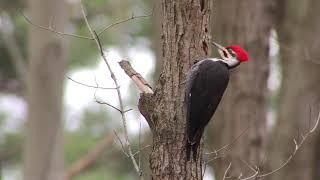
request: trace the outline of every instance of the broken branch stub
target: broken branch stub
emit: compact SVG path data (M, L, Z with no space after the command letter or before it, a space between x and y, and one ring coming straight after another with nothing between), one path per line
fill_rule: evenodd
M119 64L121 67L130 78L131 78L138 88L142 93L146 93L153 94L153 91L151 87L148 83L139 73L134 70L129 62L130 61L128 61L123 60L119 62Z

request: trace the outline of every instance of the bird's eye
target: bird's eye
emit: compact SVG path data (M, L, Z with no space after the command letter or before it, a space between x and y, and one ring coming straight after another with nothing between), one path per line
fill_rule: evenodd
M231 49L228 49L228 52L234 57L236 57L236 53Z

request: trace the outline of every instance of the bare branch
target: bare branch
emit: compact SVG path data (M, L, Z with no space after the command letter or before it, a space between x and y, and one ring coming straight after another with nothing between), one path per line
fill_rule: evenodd
M122 113L126 113L133 110L133 109L132 110L131 108L126 110Z
M153 13L149 15L145 15L135 16L133 13L132 16L126 19L118 21L109 25L99 32L98 31L97 35L100 35L107 30L110 29L115 26L126 22L130 21L134 19L141 18L146 18L152 16Z
M256 178L259 172L260 171L256 171L254 174L248 177L244 178L242 178L242 174L241 173L238 179L241 180L247 180L251 179Z
M67 77L68 79L76 83L86 87L98 89L109 90L114 90L118 88L120 87L111 88L103 87L101 87L97 85L95 86L86 84L75 80L70 77Z
M127 130L127 123L126 121L125 112L123 104L121 92L119 88L117 88L116 91L117 91L118 99L120 107L119 109L120 111L124 130L124 134L126 141L126 148L128 152L130 158L133 164L136 171L140 177L140 179L143 179L143 177L138 164L134 156L133 155L129 138ZM88 21L84 6L83 5L81 0L80 6L81 4L81 9L83 17L86 23L88 30L89 30L92 37L95 41L98 49L99 49L100 53L100 55L103 59L111 75L111 77L116 87L119 87L118 82L110 65L104 53L98 34L93 30L89 22Z
M124 154L128 157L129 157L129 156L125 149L121 139L120 138L115 130L113 131L118 140L121 145L122 150Z
M310 133L313 133L316 129L318 126L320 119L320 111L319 111L318 115L315 126L310 130Z
M218 149L213 151L213 152L206 153L206 155L216 154L214 155L217 156L219 152L225 149L229 149L227 148L229 147L238 141L242 135L244 135L250 128L250 126L249 126L244 130L234 139L228 144L227 144L222 147Z
M138 154L145 149L149 147L151 147L151 145L147 145L145 146L133 154L134 156Z
M146 93L153 93L153 91L151 87L145 79L138 73L133 69L129 61L127 61L123 60L119 62L119 63L121 67L125 72L133 81L141 92Z
M293 151L286 161L283 163L277 168L266 173L262 174L259 175L259 169L257 170L255 170L254 174L251 175L245 178L239 179L242 180L247 180L255 178L260 178L264 177L269 176L277 172L289 164L289 163L293 158L296 154L301 148L304 143L311 134L315 131L318 126L320 119L320 110L314 126L311 129L310 127L307 133L301 135L301 139L302 138L299 143L298 143L296 139L293 139L294 145L294 149Z
M233 163L230 162L225 172L222 180L225 180L227 176L227 174L230 168L231 168L231 164Z
M108 103L104 102L102 102L96 99L97 104L98 103L107 105L120 112L124 129L124 133L126 141L126 148L128 151L128 156L130 157L135 169L140 177L140 179L143 179L142 174L140 170L140 162L139 165L138 165L134 156L132 152L131 146L128 135L127 128L125 113L133 109L125 110L124 109L124 108L120 89L116 78L113 71L112 70L110 65L107 60L105 55L98 35L111 28L122 23L129 21L133 19L140 18L148 17L152 15L133 16L135 15L133 15L129 18L112 24L106 27L101 31L97 33L93 30L88 20L82 1L80 2L81 10L81 11L87 27L91 35L91 37L82 36L78 35L61 32L56 30L52 28L51 22L49 22L49 27L47 27L33 23L31 20L20 11L20 12L26 21L33 26L37 27L37 28L52 32L62 36L67 36L74 37L82 39L94 40L100 52L100 54L104 61L111 75L111 77L116 87L117 88L102 88L97 85L95 86L87 85L83 83L78 82L70 78L69 79L79 84L89 87L97 89L114 89L117 91L120 108L118 108ZM120 140L116 133L115 134L118 138ZM121 140L120 143L122 144Z
M95 103L96 102L99 104L106 105L116 110L121 113L122 113L120 109L106 102L98 100L99 99L95 99Z
M244 160L240 158L239 158L242 163L243 163L250 169L254 172L256 172L256 168L255 168L247 162Z
M31 19L29 19L26 15L25 16L21 10L20 12L21 14L28 23L37 28L52 32L59 35L64 36L74 37L77 38L90 40L94 40L94 39L89 37L78 35L66 33L55 30L50 26L51 27L47 27L43 26L33 23Z

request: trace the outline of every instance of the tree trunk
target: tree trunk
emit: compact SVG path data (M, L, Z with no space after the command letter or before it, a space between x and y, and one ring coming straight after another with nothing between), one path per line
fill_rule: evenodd
M202 165L201 156L197 157L196 161L187 162L185 147L186 141L185 126L186 122L184 106L183 106L185 87L186 74L195 61L209 56L209 45L210 28L209 24L210 14L211 0L199 0L195 1L185 0L161 0L162 18L162 58L163 62L162 71L153 95L147 94L142 94L140 98L139 107L141 112L147 120L153 134L153 146L150 158L150 165L152 173L152 179L166 180L173 179L202 179Z
M240 1L238 0L217 0L215 6L214 17L213 40L225 45L238 44L245 48L249 53L251 61L242 64L231 73L230 82L220 105L213 118L213 122L209 124L208 137L209 149L217 149L229 144L246 129L249 127L248 131L230 147L227 157L212 162L216 178L221 180L228 165L232 161L232 175L239 176L241 172L244 177L253 173L241 160L248 162L249 164L259 166L264 157L266 141L267 137L266 132L266 113L268 101L267 94L268 96L267 82L269 67L268 56L269 58L269 37L273 22L273 1L257 0ZM213 154L211 158L216 155Z
M24 180L56 180L63 179L64 170L63 163L63 131L61 119L62 111L62 102L63 82L66 65L66 59L65 46L62 38L53 33L35 28L31 26L29 30L30 34L30 51L29 70L27 86L28 86L28 93L27 97L28 103L28 117L26 135L24 173ZM30 6L31 18L34 23L48 27L52 27L60 31L63 31L67 18L65 9L66 5L64 0L30 0Z
M320 42L319 38L320 34L320 20L318 10L320 7L320 2L317 0L296 1L286 0L280 3L281 7L280 22L277 28L279 33L281 52L281 60L283 73L283 77L279 103L279 114L277 123L275 127L273 142L270 146L270 166L272 169L276 168L288 158L294 149L293 138L299 139L300 133L305 133L309 127L309 122L312 126L320 107L320 51L319 53ZM306 180L319 179L319 163L316 162L319 160L319 147L316 146L320 138L318 136L318 140L314 138L308 140L302 149L288 166L269 179L277 180L290 179L301 179ZM310 107L312 111L310 116Z

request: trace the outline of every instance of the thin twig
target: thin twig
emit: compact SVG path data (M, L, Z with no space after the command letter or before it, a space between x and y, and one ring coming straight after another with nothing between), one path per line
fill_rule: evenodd
M316 129L318 126L320 119L320 111L319 111L317 120L315 125L310 131L310 133L313 133Z
M244 130L234 139L229 143L218 149L211 152L205 154L208 155L215 154L217 156L219 152L225 149L229 149L227 148L229 147L239 140L241 136L245 134L250 128L250 126L249 126Z
M116 110L121 113L122 113L120 109L106 102L98 100L99 99L95 99L95 103L96 102L100 104L106 105Z
M287 165L295 155L299 149L300 149L307 138L315 131L318 126L320 119L320 110L315 124L312 129L308 130L310 131L308 132L304 135L302 140L301 140L299 144L297 143L295 139L293 139L295 146L295 148L292 154L287 160L286 162L282 164L279 168L275 169L274 170L264 174L257 176L260 177L265 177L275 173Z
M151 145L147 145L145 146L133 154L134 156L138 154L145 149L149 147L151 147Z
M121 139L120 138L115 130L113 131L118 140L121 145L121 148L124 154L128 157L129 157L129 156L125 149Z
M247 180L257 177L257 176L259 172L260 171L256 171L254 174L248 177L244 178L242 178L242 174L241 173L238 179L241 180Z
M254 167L244 160L240 158L239 158L241 162L245 164L248 168L254 172L256 172L256 169Z
M41 29L52 32L59 35L64 36L74 37L77 38L89 40L94 40L94 38L92 38L84 36L72 34L62 32L52 29L51 26L47 27L43 26L33 23L31 19L30 19L25 15L24 14L22 11L19 11L26 21L33 26L38 28Z
M231 164L233 163L230 162L225 172L222 180L225 180L227 176L227 174L230 168L231 168Z
M133 164L136 171L140 177L140 179L143 179L140 169L136 160L133 155L127 129L127 124L125 114L124 106L123 104L121 92L119 88L117 88L116 91L117 91L118 99L120 107L120 112L122 120L124 130L124 134L126 141L126 148L128 152L130 158ZM118 82L110 65L106 58L98 35L92 28L89 22L88 21L84 6L83 5L81 0L80 6L81 4L81 9L83 17L86 23L87 27L95 41L98 49L99 49L101 57L102 57L111 75L111 77L116 87L119 87Z
M116 110L121 113L121 110L118 108L112 105L111 104L104 101L98 100L97 95L96 97L97 88L94 93L94 98L96 103L109 106L110 107Z
M110 29L115 26L126 22L130 21L134 19L141 18L146 18L152 16L152 14L148 15L133 16L135 15L133 13L132 16L126 19L118 21L109 25L104 28L99 32L97 33L98 37L100 35L107 30Z
M126 113L133 110L132 108L129 109L124 111L123 113Z
M118 88L120 87L111 88L103 87L101 87L97 85L95 86L86 84L75 80L70 77L67 77L68 79L76 83L86 87L98 89L109 90L114 90Z
M205 162L205 167L210 163L218 159L223 157L230 148L231 146L232 145L239 140L242 135L243 135L249 130L250 126L248 126L245 130L240 133L240 135L239 135L233 140L229 143L225 145L217 150L211 151L213 152L205 153L205 154L210 156L210 155L214 154L215 156L213 158L209 159ZM220 153L223 150L225 150L227 151L224 151L224 154ZM219 153L221 154L220 156Z
M302 134L301 138L302 138L299 143L298 143L296 139L293 139L294 145L295 146L293 151L291 154L284 163L283 163L277 168L266 173L262 174L259 175L259 169L254 172L255 173L245 178L241 178L240 180L247 180L255 178L260 178L264 177L269 176L277 172L289 164L289 163L300 149L308 137L317 129L320 119L320 110L314 126L305 134L304 135Z
M97 34L92 28L88 21L84 7L82 1L80 2L81 10L81 11L88 29L92 37L89 37L72 34L61 32L53 29L51 25L51 22L49 27L47 27L33 23L31 20L20 11L20 12L26 21L27 22L32 25L40 29L41 29L55 33L62 36L68 36L73 37L90 40L94 40L96 43L97 47L100 51L100 54L104 61L111 75L111 77L116 87L120 108L117 108L105 102L102 102L97 100L97 102L101 104L105 104L115 109L121 113L122 120L124 129L124 133L126 141L126 147L128 151L128 155L131 159L136 171L139 175L141 180L143 180L142 174L138 165L133 155L128 135L126 122L125 113L133 109L124 110L121 93L119 87L118 82L109 64L103 51L103 49L98 35L107 30L115 26L128 21L132 19L138 18L149 17L150 15L137 16L133 16L129 18L112 24L103 29L102 31ZM87 86L87 87L91 87L97 89L98 89L98 85L95 87L88 85Z
M204 179L205 173L207 168L207 164L209 163L205 162L204 165L204 169L202 173L202 179Z

